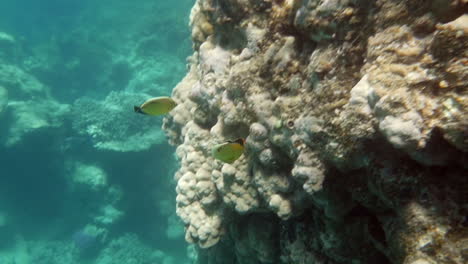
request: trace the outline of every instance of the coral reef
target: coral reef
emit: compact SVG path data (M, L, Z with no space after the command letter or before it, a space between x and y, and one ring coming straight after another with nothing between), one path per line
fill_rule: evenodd
M5 125L1 128L7 130L2 141L3 145L7 147L12 146L20 142L24 136L38 130L45 129L52 129L60 127L63 123L63 119L69 113L69 106L56 101L50 94L49 89L32 75L24 71L20 68L12 64L4 64L0 62L0 113L5 121Z
M71 263L71 264L78 263L75 259L75 255L78 253L75 247L71 244L65 242L57 241L52 241L43 243L39 244L31 243L26 244L30 251L29 253L31 257L26 258L33 263L44 264L48 263L48 264Z
M18 50L16 40L13 36L8 34L4 32L0 32L0 62L5 62L10 63L14 62L17 57Z
M76 134L88 137L91 139L95 148L101 150L109 150L122 152L137 151L144 151L154 145L163 143L164 138L164 134L158 127L161 123L160 119L156 119L149 116L136 116L132 109L134 105L145 101L152 96L140 94L121 92L111 92L103 101L87 98L81 98L75 101L72 107L71 121Z
M69 190L75 201L82 201L76 205L72 203L75 209L88 218L92 218L85 228L83 232L95 235L105 241L108 230L119 220L123 217L124 213L116 208L118 204L122 200L123 192L120 187L109 184L108 176L103 169L95 165L85 164L75 160L67 161L66 166ZM80 204L85 200L91 205L86 205Z
M111 241L108 248L102 252L100 256L97 258L96 263L108 264L109 263L115 263L116 260L125 260L125 263L134 264L147 263L175 264L173 257L167 255L160 250L154 249L149 247L141 242L135 235L129 234L124 234L124 235L115 239Z
M467 263L467 178L468 126L467 67L468 53L466 1L389 1L287 0L283 1L197 0L190 15L194 53L189 60L189 72L172 92L179 105L165 118L163 126L171 143L176 145L181 167L175 176L177 182L177 212L186 227L186 241L198 245L198 263L259 263ZM223 164L211 157L210 146L240 137L246 138L246 154L232 164Z
M1 175L0 180L0 264L61 263L187 263L183 226L172 205L175 185L172 176L176 166L172 147L167 144L161 126L162 118L134 114L133 107L152 97L170 94L171 89L185 73L185 60L190 52L190 37L187 23L192 0L180 0L176 6L172 2L141 0L132 2L108 0L93 3L84 1L64 5L55 1L45 1L38 5L31 2L27 11L16 1L7 0L1 7L0 52L0 146L3 151L0 156ZM157 206L163 202L171 206L163 208Z

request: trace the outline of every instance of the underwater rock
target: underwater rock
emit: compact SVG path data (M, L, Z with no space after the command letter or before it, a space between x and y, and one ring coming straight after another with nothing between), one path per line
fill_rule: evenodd
M73 166L73 171L71 177L73 184L78 185L84 185L88 188L93 191L98 191L103 188L107 186L107 176L105 172L100 168L94 165L89 165L78 162L74 162L72 168Z
M4 32L0 32L0 63L5 62L13 62L16 58L18 52L16 39L11 35L8 34Z
M59 103L51 99L44 99L40 100L36 99L37 100L17 101L10 101L7 108L10 122L7 126L8 130L8 134L3 145L10 147L18 143L27 135L37 131L57 128L63 125L63 121L69 112L69 105Z
M29 100L33 97L40 98L46 98L50 97L50 93L49 88L42 83L34 76L20 68L16 66L10 64L6 64L0 63L0 85L4 86L9 92L11 100Z
M74 199L69 202L68 210L73 211L79 211L83 216L82 220L89 224L82 230L77 232L78 235L82 234L93 234L100 237L99 239L101 244L106 241L106 235L109 229L113 227L118 221L124 217L124 212L117 208L123 197L123 191L118 186L110 185L107 173L100 167L95 164L89 164L72 159L66 162L66 176L68 188ZM93 246L93 250L89 251L95 251L96 247ZM84 238L88 237L85 235Z
M408 263L427 261L431 263L466 263L466 247L457 246L466 241L467 201L464 197L468 179L456 176L466 174L468 120L466 30L463 1L321 1L220 1L198 0L192 10L191 21L194 54L191 58L188 75L174 88L173 96L179 104L164 120L163 126L181 161L177 179L177 212L186 225L186 240L199 245L199 263L221 263L219 255L236 263ZM273 237L258 237L255 245L262 245L264 251L253 253L253 245L243 240L238 243L234 229L246 215L253 218L266 214L276 228L284 231ZM240 137L246 139L246 154L231 165L221 164L210 156L210 146ZM270 256L271 251L279 250L278 255ZM449 235L460 232L465 235Z
M18 143L27 135L38 131L57 128L62 126L64 118L69 114L69 105L60 103L53 98L50 94L49 88L42 83L34 76L16 66L9 64L0 63L0 113L3 112L1 117L6 134L2 143L8 147L12 146Z
M121 212L123 211L117 209L113 204L105 204L107 205L102 205L97 215L93 219L95 223L101 226L108 227L114 224L124 216L124 212ZM114 204L117 201L113 201Z
M93 225L87 225L82 229L77 231L72 235L71 239L75 247L79 253L79 257L83 259L88 259L96 256L103 248L107 239L108 231L107 229L99 228Z

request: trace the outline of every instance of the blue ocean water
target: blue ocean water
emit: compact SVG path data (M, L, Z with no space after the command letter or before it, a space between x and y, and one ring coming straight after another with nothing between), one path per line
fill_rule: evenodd
M169 146L161 128L162 118L133 114L133 107L154 96L170 95L173 88L186 73L185 59L191 52L188 19L193 0L179 0L175 2L159 0L100 0L1 0L0 5L0 264L149 263L180 264L191 263L190 250L184 240L183 227L175 213L175 182L172 177L177 167L173 147Z

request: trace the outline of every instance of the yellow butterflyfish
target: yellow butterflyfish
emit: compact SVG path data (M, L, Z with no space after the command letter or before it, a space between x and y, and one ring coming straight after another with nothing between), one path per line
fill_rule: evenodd
M141 106L134 106L134 111L138 113L150 115L156 115L154 116L166 114L176 107L176 103L172 98L163 96L164 97L158 97L152 98L143 103Z
M220 144L217 145L212 148L212 154L214 158L223 162L231 164L232 163L236 160L243 154L244 150L245 140L241 138L238 139L234 141L228 141L224 143Z

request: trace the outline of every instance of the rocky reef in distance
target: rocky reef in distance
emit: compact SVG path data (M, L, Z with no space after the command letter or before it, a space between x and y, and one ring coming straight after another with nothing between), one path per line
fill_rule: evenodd
M177 166L173 148L166 141L162 127L162 118L134 114L133 107L156 95L170 95L172 89L185 74L185 59L190 53L190 34L187 26L192 0L179 0L177 7L166 1L141 0L63 1L3 0L0 7L0 264L68 264L117 263L186 264L191 263L188 249L183 238L183 225L177 217L174 206L175 186L172 177Z
M197 0L190 16L194 53L190 58L190 71L172 92L179 104L164 121L164 129L175 146L182 165L177 173L177 213L185 223L185 240L198 246L198 263L224 264L251 263L277 264L345 263L460 264L468 262L468 139L468 27L467 2L463 0L431 1L355 0ZM209 147L224 140L246 137L246 154L232 164L222 164L211 157Z

